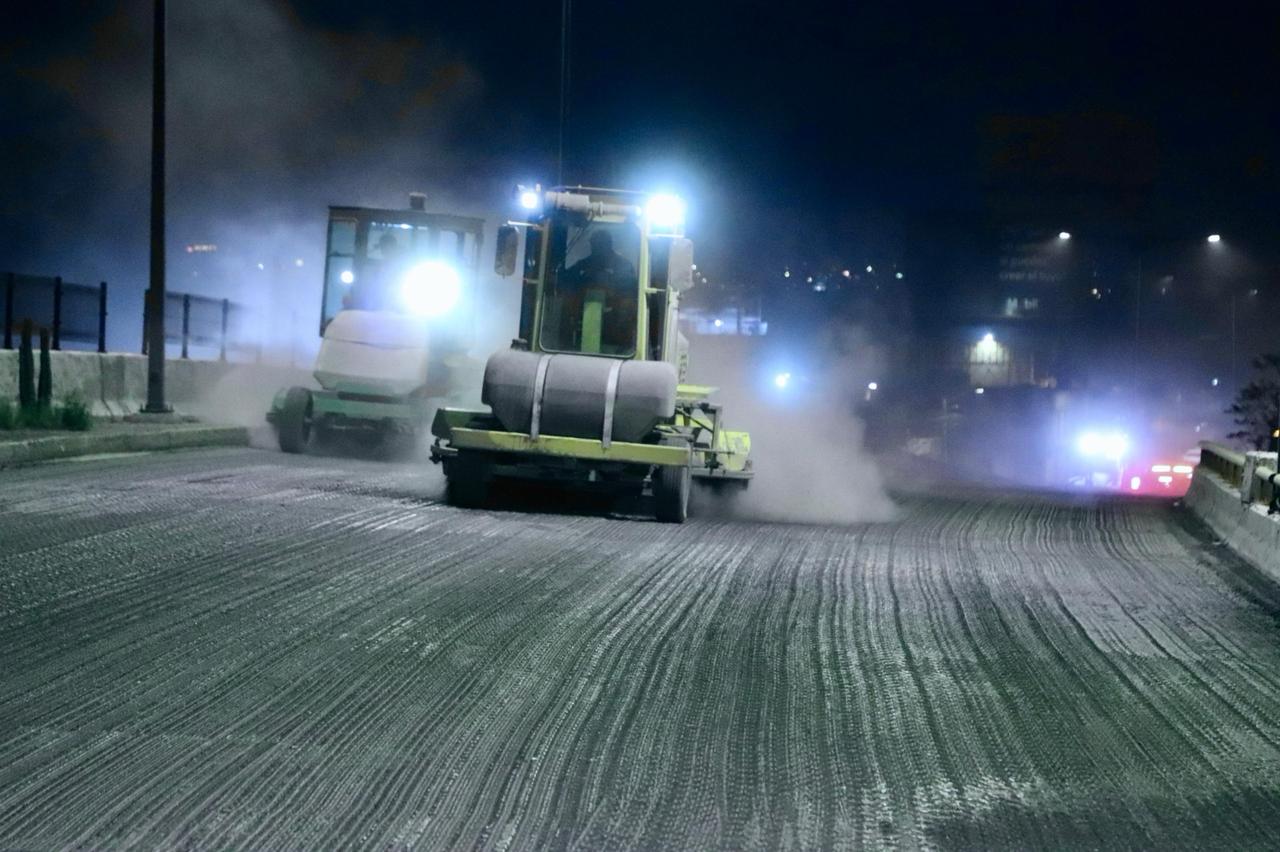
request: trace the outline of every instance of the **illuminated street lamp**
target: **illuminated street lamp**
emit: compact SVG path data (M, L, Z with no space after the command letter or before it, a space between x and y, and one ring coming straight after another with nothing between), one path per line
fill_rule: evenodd
M1063 231L1059 232L1058 237L1059 240L1064 241L1070 240L1072 235L1067 231Z
M1207 242L1211 244L1217 244L1221 242L1221 235L1216 233L1210 234L1207 238Z

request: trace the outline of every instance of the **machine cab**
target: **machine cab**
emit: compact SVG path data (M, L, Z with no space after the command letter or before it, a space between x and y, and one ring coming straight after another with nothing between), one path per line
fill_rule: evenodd
M476 286L483 235L483 219L424 212L421 196L411 196L411 209L399 210L356 207L330 207L320 331L322 335L337 314L345 310L387 312L427 320L434 326L447 326L463 337L470 328L473 314L472 296Z
M577 187L543 192L522 189L519 201L531 213L526 229L519 337L515 345L548 354L564 353L624 359L676 361L675 320L678 294L692 285L692 246L683 236L683 204L671 196L652 196L626 191ZM502 274L514 273L517 233L514 225L502 228L495 270Z

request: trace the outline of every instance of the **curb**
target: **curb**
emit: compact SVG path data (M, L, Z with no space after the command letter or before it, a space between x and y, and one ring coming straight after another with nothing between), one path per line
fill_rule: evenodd
M43 437L5 443L0 441L0 468L33 462L84 455L169 450L202 447L233 446L247 446L249 442L249 431L246 427L228 426L187 426L168 429L145 430L97 434L91 432Z

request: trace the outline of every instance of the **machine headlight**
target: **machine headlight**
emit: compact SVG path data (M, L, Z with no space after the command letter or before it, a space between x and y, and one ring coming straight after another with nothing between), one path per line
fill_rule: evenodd
M646 209L646 215L651 224L664 228L674 228L683 224L685 217L685 203L677 196L669 194L659 194L651 197L648 202Z
M461 296L461 283L457 270L442 261L427 261L414 266L405 273L400 282L400 295L402 303L409 312L420 316L433 317L442 315L453 309Z
M349 285L354 282L354 273L350 270L345 270L340 273L340 281L344 284Z
M775 375L774 380L774 385L779 389L783 389L787 388L791 380L791 374L788 372L780 372Z
M518 196L519 202L521 207L527 210L536 210L540 204L540 198L537 191L530 189L521 189Z
M1120 432L1102 433L1094 431L1083 432L1078 438L1076 445L1078 452L1083 456L1089 458L1104 458L1110 461L1117 462L1123 458L1129 451L1130 443L1128 436Z

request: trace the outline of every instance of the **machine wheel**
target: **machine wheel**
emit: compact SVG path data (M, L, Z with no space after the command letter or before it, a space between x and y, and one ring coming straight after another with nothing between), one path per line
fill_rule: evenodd
M296 386L288 389L280 414L277 425L278 442L281 450L287 453L300 453L305 450L310 436L312 425L311 421L313 404L311 391L304 387Z
M445 498L449 505L461 508L479 508L485 504L489 495L490 473L487 464L482 461L456 458L449 462L446 468L446 481Z
M691 472L688 466L661 465L653 475L653 489L656 506L656 516L660 521L668 523L682 523L687 519L691 486Z

